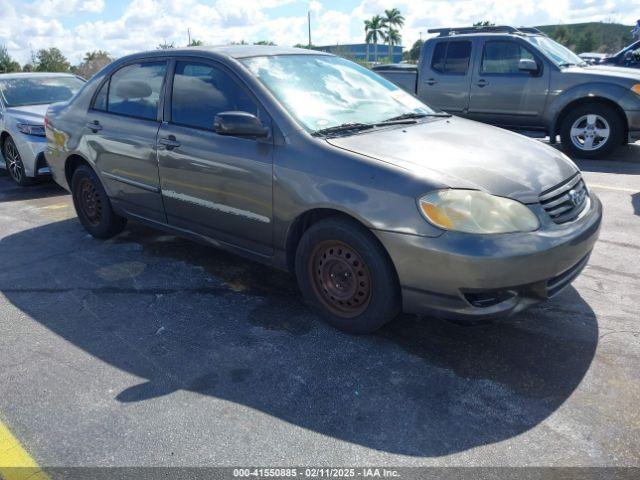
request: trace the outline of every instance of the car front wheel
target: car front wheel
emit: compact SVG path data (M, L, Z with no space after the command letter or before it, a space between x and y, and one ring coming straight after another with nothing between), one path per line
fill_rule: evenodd
M624 135L624 123L618 112L608 105L594 103L580 106L570 111L564 119L561 126L561 141L566 152L572 157L589 159L602 158L607 156L623 143Z
M96 238L105 239L110 238L120 233L125 228L127 220L114 212L107 194L102 185L96 173L88 165L81 165L73 173L71 185L74 206L80 222L89 233Z
M2 152L5 160L6 168L12 180L17 184L21 186L28 186L35 183L34 179L27 176L22 159L15 143L11 137L7 137L2 146Z
M330 325L350 333L367 333L375 331L398 315L401 307L401 295L396 273L392 263L387 254L374 236L365 227L347 219L335 217L323 220L313 225L304 233L296 252L296 274L301 291L307 303L318 311Z

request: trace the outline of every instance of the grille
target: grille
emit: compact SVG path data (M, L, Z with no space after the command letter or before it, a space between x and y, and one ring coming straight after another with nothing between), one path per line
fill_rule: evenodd
M580 174L577 174L566 181L543 192L539 197L541 205L553 221L558 224L566 223L575 219L584 209L588 202L588 192L585 184Z

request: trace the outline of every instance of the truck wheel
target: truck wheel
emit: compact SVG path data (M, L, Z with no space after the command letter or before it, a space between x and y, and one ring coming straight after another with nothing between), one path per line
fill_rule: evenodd
M387 254L377 240L365 227L347 219L333 217L323 220L313 225L304 233L296 252L295 267L298 283L306 302L320 313L329 324L341 330L351 333L369 333L378 329L398 315L401 308L401 295L396 273L392 263Z
M562 122L560 134L563 147L569 156L576 158L594 159L606 157L622 144L624 139L624 123L617 111L613 108L604 104L593 103L579 106L569 112Z
M95 238L104 239L110 238L122 232L126 225L127 219L119 216L113 211L110 201L96 173L89 166L81 165L74 171L71 183L72 194L74 206L79 219L85 229Z
M2 151L5 161L7 171L14 182L21 186L28 186L35 183L35 179L31 178L26 175L25 169L19 152L16 145L11 137L7 137L2 146Z

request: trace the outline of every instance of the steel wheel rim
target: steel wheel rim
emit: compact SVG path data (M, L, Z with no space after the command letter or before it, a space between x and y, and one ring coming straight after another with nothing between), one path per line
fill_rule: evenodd
M607 143L611 135L610 126L606 119L600 115L592 114L588 114L580 117L574 122L571 128L570 134L573 145L580 150L585 151L593 151L597 150Z
M342 242L334 240L321 242L314 248L309 261L309 273L315 293L322 303L331 313L343 318L353 318L363 313L370 304L372 293L372 280L370 272L366 264L356 250Z
M83 215L90 224L94 226L98 225L101 221L102 217L102 205L100 197L94 183L87 179L83 179L80 184L78 191L78 204Z
M7 167L11 176L15 181L20 182L24 175L24 167L20 156L14 143L10 140L5 143L5 151L4 153L7 164Z

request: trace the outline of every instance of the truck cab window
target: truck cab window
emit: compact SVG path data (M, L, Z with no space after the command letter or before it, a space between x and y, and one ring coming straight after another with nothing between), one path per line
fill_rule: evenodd
M432 66L433 70L443 73L450 74L466 75L468 71L472 47L471 42L465 41L449 41L436 44L432 60Z
M492 74L522 74L519 69L519 60L524 59L536 60L532 54L526 49L517 43L512 41L492 41L486 43L484 48L482 62L482 72Z

